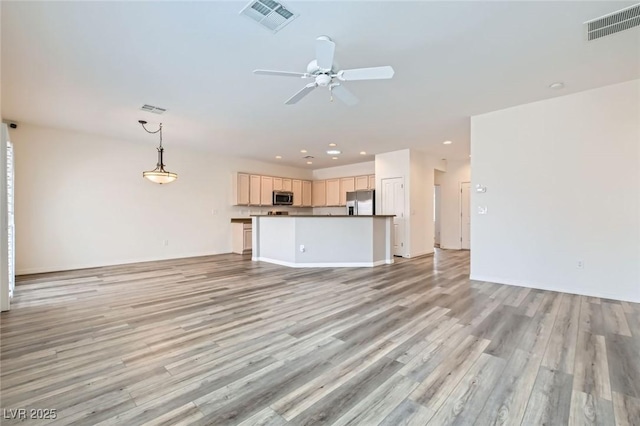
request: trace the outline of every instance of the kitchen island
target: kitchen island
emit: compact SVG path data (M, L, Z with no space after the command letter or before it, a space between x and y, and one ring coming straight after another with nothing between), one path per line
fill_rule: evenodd
M252 260L268 262L291 267L370 267L393 263L393 215L358 216L336 215L294 215L290 216L252 216Z

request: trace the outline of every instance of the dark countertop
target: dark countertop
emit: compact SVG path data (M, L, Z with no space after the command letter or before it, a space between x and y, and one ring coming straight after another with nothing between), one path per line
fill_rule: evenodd
M293 218L302 217L325 218L337 218L335 217L342 218L347 217L351 218L366 217L380 217L382 218L395 217L395 215L253 215L251 216L262 217Z
M252 223L252 219L250 218L231 218L231 223Z

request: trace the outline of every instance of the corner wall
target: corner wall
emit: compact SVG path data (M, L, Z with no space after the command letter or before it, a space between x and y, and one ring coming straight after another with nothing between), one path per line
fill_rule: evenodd
M19 129L10 130L15 154L16 194L16 266L18 274L64 270L172 258L227 253L231 251L231 218L271 208L232 207L231 186L232 173L238 171L306 179L311 179L311 171L250 160L218 156L213 153L193 150L169 143L166 147L165 160L168 169L178 173L178 180L168 185L156 185L142 178L142 171L154 168L157 157L154 144L144 144L20 123Z
M471 279L640 302L640 79L597 89L471 117L472 188L477 184L486 185L487 193L472 192ZM477 206L487 206L487 215L477 215Z

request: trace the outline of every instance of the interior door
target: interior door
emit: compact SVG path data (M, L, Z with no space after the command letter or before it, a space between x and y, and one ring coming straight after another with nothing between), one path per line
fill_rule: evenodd
M461 219L461 249L470 249L470 182L462 182L461 185L461 200L460 205L461 209L460 213Z
M393 248L394 256L404 256L406 252L405 241L406 241L405 228L405 204L404 179L401 177L397 178L390 178L382 179L382 214L396 215L393 220L394 228L394 246Z

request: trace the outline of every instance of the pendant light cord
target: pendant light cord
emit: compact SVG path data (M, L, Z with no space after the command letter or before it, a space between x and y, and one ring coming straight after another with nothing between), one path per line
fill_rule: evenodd
M139 122L142 126L145 131L151 134L153 134L160 133L159 138L160 136L160 141L159 148L162 148L162 123L159 124L159 129L155 131L150 131L144 126L148 123L147 122L143 120L139 120Z

